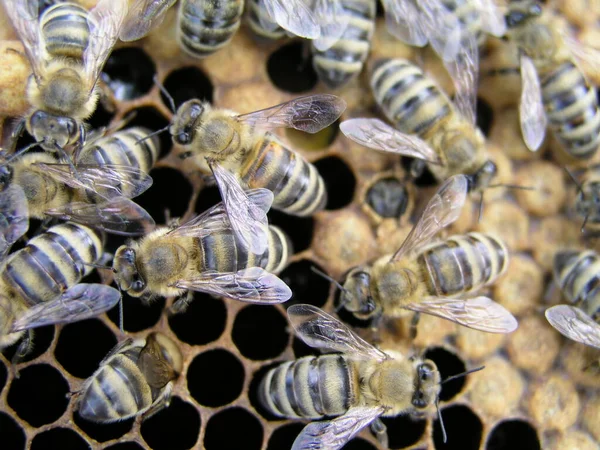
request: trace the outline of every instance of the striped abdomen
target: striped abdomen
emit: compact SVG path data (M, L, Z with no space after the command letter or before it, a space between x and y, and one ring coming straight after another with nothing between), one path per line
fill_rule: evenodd
M331 48L321 52L312 46L314 68L322 81L330 88L338 88L344 85L361 72L364 62L368 56L375 25L376 6L374 0L342 0L344 15L349 18L348 26L339 40Z
M550 72L540 77L544 106L550 127L567 152L575 158L586 159L594 155L600 143L600 114L595 90L590 85L579 68L569 61L568 61L561 64Z
M371 87L375 98L379 106L390 121L401 131L408 134L416 134L422 137L428 137L438 125L451 114L452 108L449 100L429 78L415 65L407 60L399 59L388 59L379 62L371 75Z
M287 148L271 134L267 133L262 139L257 139L253 149L247 155L245 163L240 172L240 183L247 188L265 188L272 191L274 195L273 208L298 216L308 216L324 208L327 200L324 181L314 165L305 160L300 154Z
M473 291L493 282L506 270L509 261L508 250L502 241L492 235L477 233L471 233L464 235L454 236L440 243L430 246L418 256L423 272L429 275L426 279L430 294L438 296L449 296Z
M216 0L212 1L196 0L183 0L179 6L178 37L180 47L191 56L198 58L203 58L217 51L229 42L239 27L243 8L243 0Z
M565 251L559 252L555 255L554 264L554 273L555 279L562 291L569 301L580 308L597 321L600 321L600 255L590 250L585 251Z
M264 408L270 413L279 417L296 418L311 418L316 419L326 416L342 415L353 405L357 396L356 389L348 362L343 355L335 354L304 357L294 361L285 362L269 371L262 380L259 389L259 400Z
M475 36L476 40L479 45L482 45L486 37L482 29L483 24L480 12L477 7L477 2L470 0L441 0L441 3L451 12L457 17L460 23L471 35Z
M89 40L88 11L79 5L72 3L57 3L46 10L40 18L40 26L44 44L47 52L54 57L66 57L83 61L83 54L87 47Z
M253 32L258 36L265 39L274 40L281 39L287 35L286 31L273 20L268 13L261 0L246 0L246 8L247 12L246 19L248 25Z
M580 183L581 188L578 193L576 201L576 212L583 217L587 217L587 223L596 225L600 223L600 165L594 165L588 169Z
M95 262L102 256L102 243L98 235L92 229L73 223L66 223L52 227L46 232L31 239L25 247L10 256L5 266L1 276L5 288L13 291L30 305L51 300L79 282L81 278L93 269L88 265Z

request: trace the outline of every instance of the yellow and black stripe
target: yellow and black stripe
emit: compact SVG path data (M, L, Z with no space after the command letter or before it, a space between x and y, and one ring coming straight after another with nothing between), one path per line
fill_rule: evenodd
M555 279L567 299L580 308L600 324L600 256L596 253L590 250L585 251L563 251L556 253L554 261L554 273Z
M87 48L89 43L89 38L88 11L84 8L74 3L65 2L67 3L58 3L52 6L45 11L40 19L40 26L43 42L49 55L55 58L66 57L81 61L83 60L83 54Z

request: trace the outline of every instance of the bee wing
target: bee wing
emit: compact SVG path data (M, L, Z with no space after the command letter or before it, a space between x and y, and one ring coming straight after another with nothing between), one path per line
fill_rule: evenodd
M292 128L310 133L315 133L330 125L341 116L346 107L346 102L342 99L334 95L328 94L318 94L299 97L287 102L268 108L251 113L238 116L238 120L263 129L271 129L284 127Z
M202 238L216 232L231 230L231 226L226 214L225 209L222 202L205 211L205 212L192 218L186 222L168 232L169 235L173 236Z
M441 164L439 157L433 149L424 141L418 137L400 132L379 119L359 118L344 120L340 125L340 129L346 137L366 147L373 149L415 158L421 159L433 164Z
M273 201L273 193L266 189L257 189L247 193L243 190L235 176L215 162L209 162L223 200L223 204L232 229L245 248L258 255L262 255L268 247L268 226L267 213Z
M140 39L148 34L150 30L159 26L163 21L167 12L177 0L135 0L128 10L127 15L122 26L119 38L123 41L134 41Z
M562 37L574 57L575 57L580 61L590 66L593 71L597 71L600 70L600 49L583 43L578 40L568 33L563 33Z
M600 325L578 308L568 305L557 305L546 310L545 315L548 321L555 329L568 338L577 342L600 349Z
M388 359L387 355L361 338L339 320L312 305L304 304L292 305L287 310L288 318L296 333L306 344L312 347L326 350L347 353L354 358L383 360Z
M127 12L128 2L121 0L99 0L96 6L88 13L88 24L90 29L89 42L83 56L86 78L89 84L90 91L93 89L104 65L113 47L117 40Z
M492 35L498 37L502 37L506 32L506 22L502 10L495 4L494 0L473 0L478 5L478 9L481 16L483 30Z
M20 186L12 184L0 192L0 255L4 255L17 240L27 232L29 224L28 203L27 199L23 190Z
M421 215L419 219L401 246L393 256L391 260L399 260L405 255L418 249L422 244L426 243L436 234L442 229L455 221L460 216L462 208L466 199L468 188L468 183L467 178L463 175L455 175L448 179L444 183L430 200Z
M336 450L342 447L365 427L382 414L384 411L384 407L362 406L351 408L343 415L331 420L309 423L301 432L293 443L292 450Z
M479 68L479 52L477 40L473 34L465 30L461 45L455 58L449 61L444 61L444 65L452 79L455 89L454 103L460 114L464 117L472 124L476 124L476 103Z
M171 365L165 360L160 346L152 334L146 340L146 344L139 354L137 364L144 376L150 386L155 389L161 389L168 383L175 378L175 373Z
M423 27L431 45L438 55L445 61L454 61L459 53L464 32L463 28L455 14L445 7L443 3L439 0L419 0L420 13L420 22Z
M491 299L486 297L478 297L470 299L460 299L440 297L430 297L416 303L411 303L406 308L411 310L428 314L443 318L467 327L478 330L493 333L509 333L514 331L518 326L517 321L511 313L502 306Z
M265 8L271 17L283 28L298 36L310 39L318 38L320 34L320 28L312 11L303 0L262 0Z
M100 284L77 284L66 291L56 299L38 304L30 308L14 322L11 332L16 332L47 325L69 323L83 320L94 317L105 312L115 306L120 298L120 293L115 288Z
M410 45L415 46L422 47L426 45L428 41L426 32L421 23L421 13L417 5L411 0L383 0L382 2L385 12L386 25L388 30L393 36Z
M26 54L35 75L38 80L43 77L44 49L40 32L38 15L39 5L39 0L3 0L4 9L17 33L23 45Z
M208 293L214 295L227 297L246 302L264 304L274 304L286 301L290 298L292 294L290 289L281 279L259 267L251 267L246 269L229 273L210 271L202 272L195 279L180 280L173 285L178 288Z
M521 77L522 89L519 110L521 129L525 142L529 150L534 151L538 150L544 139L547 123L546 115L543 107L541 87L537 72L532 60L525 55L521 55Z
M155 223L153 219L146 210L129 199L122 197L116 197L100 203L80 202L73 202L59 207L46 210L45 214L52 217L79 223L114 234L132 236L144 234L154 227Z
M346 30L349 22L349 15L344 14L344 8L342 2L335 0L316 0L314 7L314 14L320 27L320 37L314 40L313 44L317 50L324 51L328 49L338 41Z

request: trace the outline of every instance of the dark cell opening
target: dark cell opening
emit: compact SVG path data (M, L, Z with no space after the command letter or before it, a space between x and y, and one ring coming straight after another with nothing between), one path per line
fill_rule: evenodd
M366 194L366 202L372 208L375 213L384 218L400 218L405 212L408 205L408 192L401 181L393 177L380 179L369 188Z
M0 393L1 393L6 383L8 375L8 371L7 368L4 363L0 360Z
M114 112L108 111L101 102L98 102L96 109L90 118L86 121L88 125L90 125L91 129L96 129L108 126L114 116Z
M126 123L126 128L137 126L145 127L153 132L165 129L158 136L160 147L159 159L167 155L170 151L173 145L171 136L166 128L171 122L155 108L150 106L144 106L130 111L124 116L132 118Z
M105 80L114 93L115 98L121 101L131 100L141 97L149 92L153 85L153 80L156 70L154 63L150 57L140 48L136 47L129 47L114 50L108 59L104 68Z
M274 431L268 441L267 450L274 450L287 449L291 448L294 441L300 432L305 426L303 423L296 422L289 424L285 425L278 428Z
M179 339L191 345L205 345L219 338L225 329L227 314L226 306L222 300L214 298L207 294L196 293L193 300L189 305L185 312L170 315L168 319L169 325L172 330Z
M140 429L142 437L153 450L169 450L190 449L195 445L200 432L201 420L198 412L195 407L177 397L173 397L169 407L160 411L156 414L143 421Z
M312 348L305 343L300 339L294 336L292 343L292 349L294 353L295 358L300 358L305 356L316 355L318 351Z
M143 447L139 444L135 442L122 442L124 443L119 443L111 446L105 447L104 450L143 450Z
M259 414L264 418L270 421L278 421L283 419L272 414L266 409L262 405L259 399L259 392L260 384L266 374L272 369L283 363L283 361L280 361L263 366L254 373L249 385L248 392L248 396L250 403Z
M220 412L211 417L207 423L204 440L204 445L207 450L236 450L240 449L249 450L257 450L261 448L263 437L263 432L262 425L256 417L246 410L238 407L234 407Z
M183 103L188 100L193 99L205 100L212 103L213 99L213 86L211 81L202 71L195 67L185 67L172 71L165 80L164 87L172 98L177 109ZM164 104L171 109L170 100L161 91L161 98Z
M274 306L250 305L239 311L233 324L232 337L233 342L244 356L253 360L262 360L276 357L284 351L288 341L287 321L279 311Z
M33 344L28 354L23 358L18 361L21 363L31 361L39 357L47 351L53 341L55 329L54 325L48 325L50 326L39 327L33 330L34 333ZM7 360L11 361L16 352L16 351L22 340L19 341L2 352Z
M99 320L95 319L91 319L67 325L61 330L55 350L55 355L56 359L71 375L81 378L86 378L92 375L97 368L99 363L116 344L117 340L113 333Z
M376 447L375 447L367 441L363 439L359 438L354 438L341 448L341 450L376 450Z
M329 147L335 140L339 132L339 120L336 120L335 122L316 133L309 133L291 128L286 128L286 136L293 149L314 150L320 150Z
M0 412L0 428L2 435L2 448L6 450L20 450L25 448L25 433L13 418L6 413Z
M204 212L221 201L221 196L219 191L216 185L203 187L198 196L195 206L195 212L199 214Z
M58 419L66 410L69 400L67 396L69 385L58 370L47 364L40 364L27 367L20 371L20 377L12 381L7 397L7 403L16 413L19 417L35 427L51 423Z
M294 252L297 253L309 248L313 237L314 221L313 217L298 217L289 215L282 212L271 209L269 212L269 223L277 226L284 230L291 240Z
M437 347L426 350L425 358L431 359L437 365L442 381L451 376L465 372L466 368L464 363L458 356L443 348ZM449 381L443 384L441 392L439 397L440 401L448 401L460 393L465 385L466 377L462 377Z
M149 304L145 304L141 299L131 297L123 292L123 327L126 332L138 332L153 327L159 321L165 305L165 298L160 298L153 299ZM119 326L120 322L120 317L119 304L109 310L107 314L109 318L115 325Z
M134 420L133 418L128 420L106 424L96 423L87 420L83 418L77 412L73 414L74 423L91 438L99 442L105 442L114 439L118 439L130 431Z
M495 426L490 433L486 445L486 450L516 450L520 449L535 450L541 449L540 441L536 429L527 422L520 420L508 420L500 423Z
M354 176L351 170L347 164L339 158L335 157L327 157L317 161L315 165L324 180L328 197L326 209L333 210L342 208L350 204L354 196L356 181Z
M307 303L321 308L327 300L330 285L329 281L324 278L313 271L310 267L314 267L324 273L323 269L311 261L307 260L301 260L290 265L280 274L280 278L289 286L292 291L292 298L284 305L288 307L298 303Z
M153 218L157 224L166 224L166 211L171 218L177 218L183 216L187 209L193 192L192 184L178 171L174 169L164 167L162 168L153 169L150 173L153 179L153 185L141 195L135 199L136 203L143 207Z
M466 406L462 405L455 405L442 409L441 412L448 439L444 445L442 431L440 426L439 419L435 419L434 424L433 435L434 445L435 449L452 450L478 450L480 447L483 426L477 415Z
M402 415L391 418L382 418L382 420L386 426L389 440L389 449L402 449L413 445L419 441L423 436L425 432L427 423L426 420L422 420L413 418L409 415Z
M299 41L282 46L271 54L267 62L267 70L269 77L275 86L284 91L292 93L299 93L306 92L314 88L318 82L318 77L305 51L303 42Z
M414 184L418 187L428 187L437 185L438 183L436 179L427 167L425 166L421 174L417 177L413 179ZM402 157L401 162L402 167L409 173L412 173L411 170L416 160L412 158Z
M477 108L476 123L477 126L486 137L488 137L493 123L494 116L492 107L483 99L478 97L476 107Z
M90 446L79 434L72 430L64 428L55 428L39 434L34 437L30 449L33 450L54 450L58 449L65 450L89 450Z
M193 398L197 400L200 404L211 407L224 406L236 399L242 392L244 380L244 368L240 361L230 352L222 349L217 349L202 353L194 358L187 372L188 388Z

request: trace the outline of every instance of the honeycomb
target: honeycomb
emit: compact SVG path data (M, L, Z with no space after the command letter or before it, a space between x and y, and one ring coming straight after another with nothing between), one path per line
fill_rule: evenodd
M85 322L36 329L35 348L20 366L17 379L10 365L14 347L0 355L0 444L3 449L189 449L287 449L305 424L271 417L257 405L256 390L259 377L276 363L315 352L293 336L286 321L285 308L294 303L310 303L332 312L336 296L333 286L310 270L312 265L339 279L350 268L395 250L411 228L415 215L435 190L431 175L409 182L406 161L363 148L341 137L336 124L314 136L292 131L280 131L323 174L329 194L326 210L308 218L293 218L272 210L270 220L290 234L296 252L281 277L293 290L293 299L284 305L259 306L198 294L185 314L168 315L172 299L156 301L148 307L125 295L124 302L125 335L118 330L118 310ZM477 121L489 140L490 155L499 167L499 183L535 187L530 191L501 188L486 190L482 215L478 221L479 198L469 199L462 216L445 234L476 230L497 232L513 253L509 272L491 288L493 297L519 318L520 328L509 336L484 334L427 315L420 320L416 342L408 344L406 320L390 322L380 331L381 346L422 352L437 363L443 378L483 364L487 369L444 385L439 399L449 441L443 444L439 421L434 415L417 421L404 416L385 420L392 449L597 449L600 438L600 374L583 370L595 356L589 348L565 340L547 324L542 314L545 305L560 302L560 294L551 286L551 257L558 248L597 245L594 241L584 242L571 211L576 189L562 170L565 160L551 136L539 152L529 153L521 140L516 107L520 87L515 53L506 42L489 38L482 55ZM90 120L93 127L112 126L133 114L128 124L158 129L168 125L172 112L153 79L155 75L178 104L192 97L204 98L218 106L248 113L301 95L323 92L300 41L257 42L243 25L228 48L200 62L186 58L174 40L174 13L149 37L132 45L119 45L108 61L102 79L113 91ZM92 424L78 416L66 394L77 391L108 351L126 336L143 337L157 329L178 341L185 358L184 369L176 383L170 407L144 421L130 420L109 425ZM172 217L188 217L220 201L218 190L180 161L167 133L161 133L162 157L151 174L155 184L137 200L160 224ZM0 16L0 119L20 116L27 107L23 92L29 66L18 53L6 49L21 49L4 17ZM388 35L380 15L370 59L405 56L419 62L449 93L452 88L439 62L429 50L416 50L400 44ZM586 43L597 43L600 8L584 6L584 0L555 2L556 8ZM349 103L343 118L377 114L365 73L338 93ZM343 448L367 450L379 447L367 429ZM360 334L370 337L365 324L341 314ZM106 250L112 253L123 240L113 236L107 239ZM588 75L598 85L600 73L589 70ZM11 120L3 120L5 144ZM89 283L105 278L106 273L91 275ZM24 136L17 145L30 143Z

